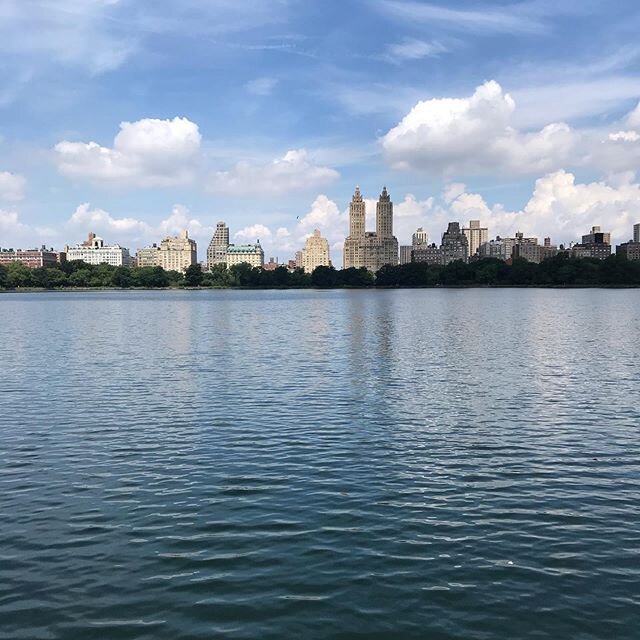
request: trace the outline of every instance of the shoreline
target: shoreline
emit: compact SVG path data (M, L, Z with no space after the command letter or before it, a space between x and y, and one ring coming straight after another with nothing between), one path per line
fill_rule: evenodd
M352 286L330 287L294 287L290 286L272 287L252 287L248 286L218 287L75 287L55 288L27 287L12 289L0 289L0 294L17 293L70 293L87 292L128 291L132 292L169 291L281 291L294 290L298 291L377 290L411 290L472 289L550 289L557 290L580 289L640 289L640 285L627 284L619 285L527 285L480 285L474 284L464 285L449 285L381 286L357 287Z

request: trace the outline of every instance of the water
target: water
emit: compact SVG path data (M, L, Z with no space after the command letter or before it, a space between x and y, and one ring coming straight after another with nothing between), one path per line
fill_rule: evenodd
M246 291L37 293L0 295L1 355L5 374L0 383L0 639L363 638L563 638L637 638L640 627L640 293L629 290L407 290L403 291Z

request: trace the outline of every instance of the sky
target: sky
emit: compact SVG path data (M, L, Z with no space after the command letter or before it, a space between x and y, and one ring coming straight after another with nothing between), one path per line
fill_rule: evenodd
M563 243L577 240L595 224L612 233L612 243L627 241L640 217L640 40L640 4L635 0L496 0L487 3L467 0L123 0L1 0L0 5L0 246L28 248L44 244L58 248L79 243L90 230L133 251L187 227L203 260L216 222L227 221L234 243L261 241L268 257L291 258L316 227L329 239L333 263L340 265L351 196L358 185L367 199L368 228L375 228L375 201L386 184L395 204L395 234L401 244L409 244L412 232L421 225L437 243L448 222L480 219L493 238L521 232Z

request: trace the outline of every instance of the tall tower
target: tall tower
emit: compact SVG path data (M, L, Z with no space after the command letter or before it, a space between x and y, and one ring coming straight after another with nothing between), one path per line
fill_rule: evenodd
M392 238L393 234L393 204L385 186L380 196L376 209L376 230L378 239Z
M349 221L350 219L350 238L363 238L365 235L366 213L366 207L359 188L357 186L350 205Z
M207 266L210 270L215 264L226 264L226 256L229 245L229 229L225 222L218 222L216 228L216 230L208 247L207 254Z

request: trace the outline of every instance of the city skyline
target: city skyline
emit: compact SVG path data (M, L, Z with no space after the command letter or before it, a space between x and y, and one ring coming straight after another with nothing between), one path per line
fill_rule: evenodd
M348 205L355 183L371 195L383 184L393 184L398 241L405 246L416 228L423 226L435 237L452 220L481 220L496 235L551 235L558 244L578 239L573 232L601 224L621 243L640 212L640 185L634 173L640 154L640 49L635 42L640 10L629 0L618 3L614 13L604 1L555 5L541 0L483 5L479 12L463 0L443 4L402 0L330 3L317 7L286 0L276 3L258 0L250 16L229 2L166 3L163 9L142 6L142 2L8 0L0 14L0 50L5 60L0 105L0 242L1 246L55 245L84 237L89 229L124 246L141 247L184 229L204 248L221 218L234 227L236 244L260 239L267 255L291 255L317 227L327 238L338 265L348 226ZM373 218L375 202L367 200L367 216ZM37 41L24 35L37 31Z

